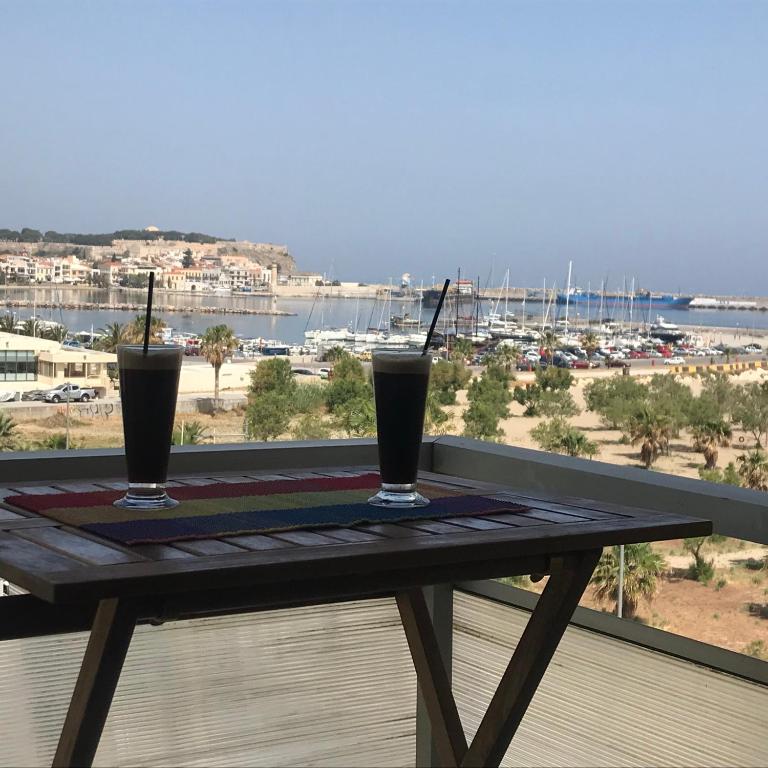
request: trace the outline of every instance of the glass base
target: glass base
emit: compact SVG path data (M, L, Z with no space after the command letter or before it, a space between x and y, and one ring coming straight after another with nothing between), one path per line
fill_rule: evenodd
M423 507L429 505L429 500L416 491L416 484L389 484L383 483L380 491L375 495L367 500L370 505L376 506L405 509Z
M179 502L167 495L164 484L154 483L130 483L128 490L124 497L113 502L113 506L121 508L144 510L163 509L177 507Z

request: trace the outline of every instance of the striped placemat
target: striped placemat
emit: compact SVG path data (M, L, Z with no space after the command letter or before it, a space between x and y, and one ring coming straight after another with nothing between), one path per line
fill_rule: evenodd
M380 479L377 472L348 477L322 477L173 487L171 495L181 503L173 509L143 511L117 508L111 504L123 495L123 491L98 491L94 492L12 496L5 499L7 503L123 544L166 543L186 540L326 527L346 527L359 524L481 515L526 509L518 504L420 482L419 491L431 501L430 506L411 509L395 509L370 506L366 500L379 489Z

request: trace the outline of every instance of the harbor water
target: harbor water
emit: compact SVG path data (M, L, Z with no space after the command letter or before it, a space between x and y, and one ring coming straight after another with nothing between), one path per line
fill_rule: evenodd
M404 302L394 297L391 303L382 300L333 298L329 299L279 298L275 304L271 298L242 295L168 294L156 294L158 304L180 307L183 311L170 312L162 317L166 324L181 332L202 333L212 325L227 324L241 337L272 339L290 343L303 343L305 330L317 328L387 329L389 315L409 314L416 319L419 313L419 302ZM1 311L14 312L17 320L25 320L33 314L33 307L9 308L5 301L25 301L38 304L56 304L54 308L37 308L36 317L61 323L73 332L102 328L109 323L129 323L138 312L116 309L65 309L66 304L92 303L107 304L141 303L144 299L143 291L113 291L101 289L72 289L53 287L8 289L0 301L4 305ZM768 331L768 312L755 311L678 309L668 308L662 314L668 322L697 328L720 327L735 329L747 337L754 331ZM527 301L525 308L527 323L535 327L541 325L542 303ZM569 322L577 326L587 323L586 306L569 307ZM280 310L294 315L246 315L233 312L238 309ZM524 306L519 301L509 301L505 306L521 322ZM628 322L627 309L616 309L603 313L616 321ZM638 327L649 320L647 311L633 313L633 326ZM565 307L553 305L549 310L557 318L563 319ZM425 327L432 318L432 310L423 308L422 322ZM492 311L491 301L484 301L481 314ZM503 299L498 306L499 313L506 311ZM596 320L597 308L593 308L589 318ZM657 312L653 312L650 320L655 321Z

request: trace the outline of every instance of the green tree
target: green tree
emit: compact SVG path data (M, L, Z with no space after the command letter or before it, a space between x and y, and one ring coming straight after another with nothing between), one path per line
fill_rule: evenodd
M67 437L65 433L52 433L37 442L38 448L42 450L66 450L67 446ZM73 440L70 439L69 444L70 449L76 448Z
M16 449L18 442L17 424L10 415L0 411L0 450L12 450Z
M441 405L453 405L456 401L456 393L467 386L472 374L461 361L452 361L440 360L432 366L430 380L430 391L434 392L436 397Z
M711 540L711 537L696 537L683 539L683 549L693 556L693 562L689 568L688 573L689 577L702 583L706 584L710 582L714 575L714 563L713 559L707 560L703 555L702 550L705 544Z
M41 337L41 327L38 320L30 318L23 323L21 334L30 337Z
M0 317L0 331L8 333L16 333L15 326L16 322L13 315L9 313L7 313Z
M291 434L293 439L305 441L314 440L322 440L330 438L331 434L331 425L326 422L323 418L314 413L306 412L301 414L291 427Z
M335 414L343 410L347 410L349 418L354 418L354 414L349 415L349 411L359 412L361 408L359 401L368 400L373 405L373 389L367 378L361 362L347 353L338 358L333 368L331 381L326 389L326 403L329 410Z
M574 378L568 370L551 366L545 368L537 367L535 371L535 383L516 388L514 392L514 400L525 407L524 416L558 416L569 417L577 415L580 411L568 390L574 382Z
M644 405L634 413L630 420L629 425L630 440L633 445L641 443L641 460L648 470L660 455L668 450L671 429L669 419L666 414L660 413L650 406Z
M117 322L107 324L104 328L99 330L100 335L95 344L96 348L105 352L116 353L118 345L123 344L125 335L125 327Z
M424 429L426 434L435 435L445 434L445 426L449 419L448 414L444 411L437 392L430 388L427 394Z
M469 437L497 442L504 433L499 427L499 421L509 415L508 405L512 398L508 388L508 380L498 377L498 371L487 368L480 377L472 380L468 388L467 397L469 405L463 415L465 426L464 434Z
M62 343L67 337L69 332L67 328L61 325L56 325L50 327L41 329L40 338L46 339Z
M652 550L649 543L625 545L624 558L623 603L623 615L627 618L634 618L641 600L651 601L658 591L660 578L665 568L665 562L662 556ZM605 550L599 561L590 583L595 587L595 596L598 600L617 602L619 591L619 569L620 551L618 545Z
M737 457L738 465L738 473L745 487L756 490L768 491L768 455L758 448Z
M220 324L206 329L202 337L200 349L201 353L214 368L214 414L219 406L220 371L223 364L238 348L238 341L232 328L224 324Z
M693 394L689 386L675 376L667 374L657 374L650 377L648 384L648 398L655 412L666 417L670 436L678 437L681 429L689 425L689 417L695 401Z
M249 397L254 398L269 393L275 393L283 395L290 400L293 396L297 386L292 372L290 363L287 359L279 357L272 357L261 361L257 365L250 373L250 382L248 390Z
M585 386L584 392L587 410L599 414L603 423L607 428L627 430L630 418L644 404L648 402L648 388L634 377L615 375L610 377L593 380Z
M560 453L576 457L593 457L599 451L596 443L589 440L585 433L569 424L564 418L557 416L548 421L542 422L529 433L542 450Z
M183 252L182 263L182 268L188 269L194 266L194 261L192 249L188 248Z
M739 388L736 392L733 413L734 421L740 424L743 429L753 435L756 443L755 447L760 449L768 431L768 381L760 383L750 383Z
M246 410L244 421L244 432L248 438L264 441L275 439L288 431L290 425L291 411L291 404L288 396L276 390L268 390L261 393L257 396L251 398Z

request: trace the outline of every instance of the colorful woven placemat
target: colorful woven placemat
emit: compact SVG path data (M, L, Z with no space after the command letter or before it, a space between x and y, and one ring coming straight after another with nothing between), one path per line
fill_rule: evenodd
M412 509L395 509L371 506L365 502L379 489L380 478L377 472L348 477L322 477L174 487L170 494L181 503L173 509L141 511L113 507L111 503L123 495L123 491L108 491L12 496L5 499L8 503L123 544L160 543L258 533L271 533L301 528L344 527L359 524L481 515L523 510L520 505L476 494L469 494L422 482L418 489L431 501L430 506Z

